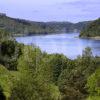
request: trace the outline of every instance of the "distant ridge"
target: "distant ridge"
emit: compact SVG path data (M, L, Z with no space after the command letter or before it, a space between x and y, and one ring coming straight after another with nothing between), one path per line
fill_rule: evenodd
M87 26L91 21L86 21L77 23L65 22L40 22L32 21L21 19L8 17L5 13L0 13L0 29L3 29L9 32L13 35L15 36L30 35L42 34L46 34L61 33L66 33L75 32L79 32Z
M0 16L6 16L6 13L0 13Z

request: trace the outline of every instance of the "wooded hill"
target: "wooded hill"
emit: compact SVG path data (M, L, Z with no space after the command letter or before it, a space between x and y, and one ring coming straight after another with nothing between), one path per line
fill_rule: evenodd
M27 45L17 43L17 42L5 37L4 39L0 41L0 100L100 100L100 57L94 57L90 48L89 47L84 50L83 51L82 56L77 57L77 59L72 60L61 54L47 54L46 52L42 52L38 47L34 46L25 46Z
M21 36L24 35L28 35L43 34L58 33L62 33L67 32L65 33L69 32L67 33L72 32L79 32L84 28L91 22L89 21L81 22L77 23L65 22L38 22L25 20L21 19L17 19L9 17L4 14L2 14L4 15L0 14L0 29L3 29L10 33L14 35L20 36L21 34Z
M95 37L100 36L100 18L92 22L83 30L82 31L80 35L80 37Z

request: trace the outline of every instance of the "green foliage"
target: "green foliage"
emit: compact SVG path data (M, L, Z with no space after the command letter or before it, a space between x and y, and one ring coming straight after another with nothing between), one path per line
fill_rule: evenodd
M100 96L92 96L88 97L88 99L86 100L100 100Z
M0 29L0 42L3 40L9 39L10 33L9 33L3 29Z
M87 49L86 47L84 51L83 49L82 57L85 58L89 58L93 57L92 52L90 47L87 47Z
M46 23L42 22L39 22L29 21L21 19L16 19L8 17L4 15L5 16L0 16L0 29L3 29L10 33L12 34L10 35L18 36L27 35L42 34L47 34L51 33L49 34L55 33L70 32L74 32L76 30L79 32L81 30L85 27L86 27L89 22L81 22L74 24L75 23L65 22L44 22Z
M0 63L10 70L16 70L17 68L17 60L18 58L21 54L21 45L16 42L16 41L9 40L5 40L1 42L0 45Z
M24 76L24 78L23 78L14 85L10 99L11 100L58 100L60 93L58 89L55 85L50 84L46 84L45 82L45 84L41 84L41 83L35 81L34 83L34 79L31 77Z
M53 54L55 55L50 55L50 56L49 60L50 58L49 63L50 67L51 66L53 73L54 82L57 82L58 78L62 71L63 70L67 67L66 66L68 59L63 55L57 54Z
M89 24L86 28L81 31L80 37L93 37L100 36L100 18L96 20Z
M27 46L23 48L23 53L20 57L18 61L18 70L21 74L18 81L17 79L15 83L14 81L14 86L12 90L11 97L10 99L13 100L58 100L59 97L60 99L60 93L58 87L53 84L50 80L52 80L50 76L52 76L51 70L48 70L51 68L48 66L46 66L45 58L44 54L41 53L40 49L34 47L33 49L31 46Z
M13 55L14 55L15 49L15 43L13 41L7 40L9 41L3 41L1 44L1 53L4 57L6 55L10 57Z
M88 92L86 86L87 82L87 78L92 74L94 73L94 72L98 67L98 62L96 62L96 58L93 57L91 53L91 50L88 48L87 48L83 51L83 55L82 57L75 60L75 62L73 62L73 65L76 66L71 68L73 69L69 69L67 66L66 69L63 70L59 77L58 81L58 85L60 90L63 94L62 96L64 100L74 100L72 99L76 100L80 100L86 98L86 97L88 94Z
M99 100L100 98L100 68L98 69L97 69L95 73L91 75L88 79L87 87L90 88L88 90L90 94L90 98L89 96L90 100L94 100L92 99L95 98L95 100Z
M6 99L10 97L11 91L12 82L10 80L10 75L9 71L5 68L3 67L5 66L0 65L0 87L2 88L2 92L4 95Z
M3 90L0 85L0 99L2 100L6 100L6 98L3 92Z

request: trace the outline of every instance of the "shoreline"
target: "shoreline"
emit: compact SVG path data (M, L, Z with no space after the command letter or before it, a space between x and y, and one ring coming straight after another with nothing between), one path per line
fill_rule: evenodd
M91 39L100 40L100 36L95 36L97 37L90 37Z
M94 37L80 37L78 38L87 39L98 40L100 40L100 36L96 36Z
M26 34L17 34L12 36L15 37L21 37L34 36L41 36L52 35L59 34L57 35L62 34L64 33L49 33L47 34L34 34L30 35ZM87 39L98 40L100 40L100 36L90 37L85 37L83 36L79 37L81 36L77 36L73 38ZM70 31L69 33L65 33L67 34L71 34Z
M71 34L72 32L67 33L69 32L63 32L61 33L54 33L42 34L34 34L30 35L26 34L17 34L12 36L15 37L21 37L34 36L44 36L49 35L53 35L66 34Z

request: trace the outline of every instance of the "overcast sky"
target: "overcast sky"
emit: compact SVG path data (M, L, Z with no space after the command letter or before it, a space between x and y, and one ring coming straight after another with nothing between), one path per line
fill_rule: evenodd
M7 15L12 17L26 19L36 21L67 21L76 22L88 20L93 20L100 17L100 0L0 0L0 12L3 12L7 14Z

